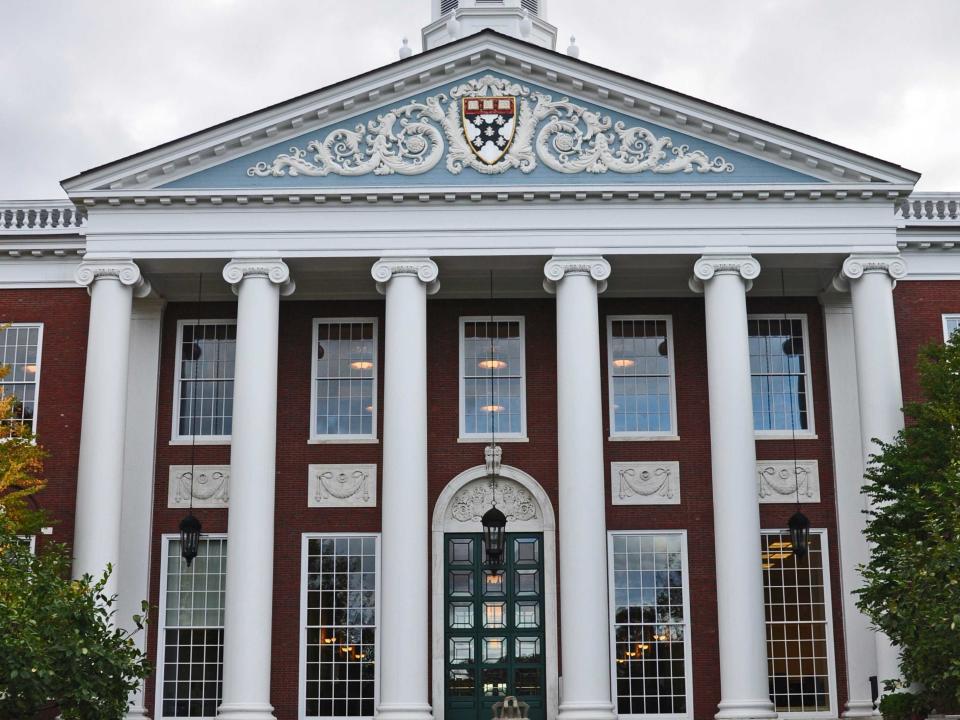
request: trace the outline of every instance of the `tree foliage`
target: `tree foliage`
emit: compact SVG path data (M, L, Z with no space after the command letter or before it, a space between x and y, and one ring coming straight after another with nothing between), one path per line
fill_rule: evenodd
M942 713L960 709L960 333L944 345L936 344L922 349L918 369L924 401L905 405L907 425L891 443L883 443L866 473L867 484L864 489L872 503L865 535L871 544L870 562L861 569L865 583L859 591L858 607L901 649L901 667L906 683L921 683L923 699Z

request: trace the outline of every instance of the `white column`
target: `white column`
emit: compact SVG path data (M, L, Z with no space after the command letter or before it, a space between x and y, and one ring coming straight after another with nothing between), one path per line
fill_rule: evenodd
M598 293L604 291L611 267L603 257L554 257L545 264L545 288L556 293L557 343L558 446L561 649L563 679L559 710L560 720L607 720L615 717L611 698L607 561L605 510L605 485L599 339Z
M280 259L247 259L230 261L223 270L223 278L233 286L238 298L237 333L231 452L231 482L228 521L224 632L223 694L218 716L221 720L273 720L273 708L270 702L274 533L275 470L279 306L280 294L290 294L294 287L287 267Z
M862 449L865 468L870 462L870 457L879 450L873 439L890 442L903 427L901 378L893 299L894 281L907 275L906 264L897 253L886 254L852 255L844 261L838 286L849 285L852 301ZM900 679L899 654L884 633L874 633L876 642L877 672L881 690L884 680Z
M746 293L761 270L758 262L749 255L705 256L696 262L690 287L704 292L705 298L712 473L721 685L721 698L715 718L773 718L777 716L769 697L765 628L759 511L755 478L756 462L746 304Z
M380 691L376 717L392 720L429 720L432 716L428 686L429 531L427 477L427 375L426 295L438 291L436 263L427 258L396 258L377 261L371 269L378 288L386 297L384 366L383 441L380 633L378 650Z
M107 597L117 592L119 566L126 398L132 300L135 293L142 297L150 292L150 284L143 280L137 265L128 260L105 260L82 263L75 272L76 283L89 288L91 297L78 470L73 575L78 578L85 574L100 576L109 564L114 570L104 590Z
M828 292L821 296L824 312L833 450L836 505L841 571L848 697L843 716L849 718L870 716L874 714L869 678L877 674L876 647L871 623L856 605L857 596L852 592L863 584L858 567L869 559L869 549L864 536L866 499L860 491L863 481L863 462L852 308L850 296L846 293Z

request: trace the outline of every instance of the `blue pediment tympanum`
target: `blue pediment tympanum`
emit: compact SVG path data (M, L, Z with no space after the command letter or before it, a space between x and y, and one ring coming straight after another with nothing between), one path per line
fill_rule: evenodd
M482 73L267 147L176 180L162 186L170 189L337 188L383 186L471 186L498 182L511 185L669 184L741 184L818 183L818 178L568 96L505 76Z

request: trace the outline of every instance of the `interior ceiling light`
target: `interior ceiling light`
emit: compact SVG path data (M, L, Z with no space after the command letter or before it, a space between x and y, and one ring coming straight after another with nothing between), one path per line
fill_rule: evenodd
M484 358L479 361L478 365L481 369L490 370L500 370L504 369L509 365L506 361L496 358Z
M358 360L351 362L351 368L359 370L367 370L373 368L373 362L369 360Z
M613 363L614 367L620 368L633 367L635 364L635 360L628 358L614 358Z
M497 404L492 404L488 405L481 406L481 411L488 412L502 412L505 410L504 406Z

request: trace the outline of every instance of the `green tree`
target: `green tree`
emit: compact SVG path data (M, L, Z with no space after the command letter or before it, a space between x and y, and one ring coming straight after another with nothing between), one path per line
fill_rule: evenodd
M920 683L922 703L946 714L960 709L960 333L944 345L935 344L922 349L917 367L924 400L904 406L908 426L890 443L882 443L867 471L865 491L872 502L865 536L871 544L871 560L861 569L865 582L859 592L858 606L901 651L901 667L906 683Z
M52 522L30 501L44 487L41 471L44 453L27 425L14 421L15 397L0 396L0 425L3 429L0 445L0 720L28 720L58 716L66 720L120 720L127 709L128 696L149 673L151 668L128 632L114 623L115 598L103 594L110 568L101 578L70 579L71 556L63 544L47 543L35 555L23 536L35 534L42 525ZM134 625L142 630L142 618L134 617Z

